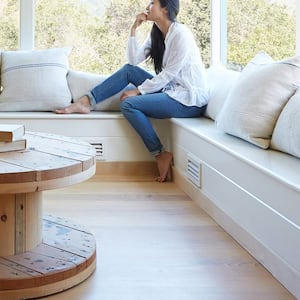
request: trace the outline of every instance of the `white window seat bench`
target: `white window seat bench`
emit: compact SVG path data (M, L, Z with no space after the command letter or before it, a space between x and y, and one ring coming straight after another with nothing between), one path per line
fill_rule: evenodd
M217 129L213 121L205 117L188 119L153 120L154 126L166 147L172 150L174 154L174 179L177 184L246 249L274 275L279 281L297 297L300 298L300 261L299 257L300 241L300 159L287 154L271 150L263 150L243 140L223 133ZM103 143L104 156L99 160L109 163L116 162L153 161L138 136L119 112L93 112L87 115L76 114L68 115L58 115L51 112L0 112L1 123L24 123L27 130L54 133L80 138L90 142L95 142ZM199 165L198 182L189 180L188 163L195 163Z

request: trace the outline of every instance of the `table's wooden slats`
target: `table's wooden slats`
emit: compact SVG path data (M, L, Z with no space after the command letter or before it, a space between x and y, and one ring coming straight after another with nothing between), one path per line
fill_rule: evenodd
M53 222L44 221L44 237L43 242L48 245L59 248L74 254L87 258L90 256L91 249L93 249L94 245L94 240L93 236L89 233L76 230L71 228L64 225L52 223Z
M87 142L74 137L64 136L48 133L36 132L26 131L26 135L29 139L30 136L35 137L39 137L45 139L49 139L57 141L61 141L66 142L70 144L74 144L79 146L83 148L82 149L86 148L85 151L89 151L91 156L92 154L93 156L93 148L91 148L91 145Z
M23 266L19 264L0 257L0 289L3 289L7 287L4 284L1 279L4 278L8 280L29 279L33 277L34 276L40 276L41 274L29 268Z
M75 230L84 232L88 232L88 231L85 226L76 222L75 220L71 220L63 218L58 216L54 216L49 214L45 215L43 217L44 222L50 222L54 224L57 224L62 225L66 227L69 227Z
M83 166L83 170L87 169L94 163L93 158L95 155L95 149L91 145L84 142L81 144L78 143L78 140L68 138L68 141L61 139L54 139L47 136L43 136L30 134L27 134L27 145L28 149L35 151L39 151L53 154L54 155L60 156L77 160L82 162Z
M73 264L78 266L79 265L83 263L86 259L83 257L79 255L62 250L63 249L56 248L47 244L43 243L34 249L30 252L35 253L42 255L46 257L50 257L54 258L54 257L59 260L66 261Z
M19 290L29 288L38 287L62 281L77 275L90 267L94 263L96 256L95 240L89 232L83 232L80 226L80 230L63 225L73 223L61 218L50 217L54 222L44 220L44 236L46 237L42 243L32 250L18 255L4 257L0 258L0 291L9 290ZM56 241L51 245L46 243L51 241L49 239Z
M41 181L63 178L77 174L89 169L95 164L95 150L93 146L85 142L73 138L50 134L26 132L27 145L27 149L22 151L4 152L0 154L0 184L3 183L7 184L14 183Z
M4 242L0 244L0 256L1 256L6 253L10 253L14 252L15 248L15 208L14 210L15 204L15 195L13 194L0 194L0 241L6 241L4 244ZM9 201L1 201L4 200L4 199Z
M4 162L0 160L0 184L3 183L9 184L10 183L18 183L31 182L36 180L36 172L27 168L17 165L5 162Z
M28 151L9 153L8 152L0 154L0 159L12 164L17 165L24 168L31 169L36 171L36 181L46 180L69 176L74 174L82 172L82 166L81 162L63 157L57 156L51 154L40 152L32 151L26 150Z
M7 259L26 268L34 270L34 271L43 275L48 274L54 272L58 272L63 269L65 269L74 268L74 264L67 261L62 260L55 258L28 251L19 255L16 255L12 257L7 257Z

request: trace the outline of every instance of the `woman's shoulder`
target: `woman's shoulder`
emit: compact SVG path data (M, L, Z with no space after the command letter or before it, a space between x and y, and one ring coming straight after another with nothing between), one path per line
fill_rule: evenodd
M174 22L173 24L174 30L183 31L189 30L188 26L183 23L179 22Z
M183 23L178 22L174 22L173 27L174 34L175 33L177 33L186 35L190 35L192 33L188 26Z
M193 39L193 35L191 31L188 26L182 23L176 22L175 22L172 27L172 34L173 38L180 38L180 40L184 40L188 41L192 39Z

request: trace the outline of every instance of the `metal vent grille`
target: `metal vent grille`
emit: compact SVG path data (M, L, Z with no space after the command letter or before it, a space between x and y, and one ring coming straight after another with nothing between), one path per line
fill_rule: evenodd
M191 155L189 153L188 157L187 166L187 176L188 180L198 187L201 188L201 162Z
M93 146L95 147L96 151L96 160L103 160L105 159L104 154L104 150L103 143L101 142L90 141L89 143Z

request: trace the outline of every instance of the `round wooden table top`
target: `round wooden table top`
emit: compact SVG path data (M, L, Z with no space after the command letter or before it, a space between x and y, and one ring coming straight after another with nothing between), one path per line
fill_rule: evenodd
M13 151L0 153L0 193L33 192L63 187L69 185L81 182L91 177L95 172L96 165L95 162L95 148L88 143L74 138L51 134L35 132L26 132L25 136L27 143L25 150Z

